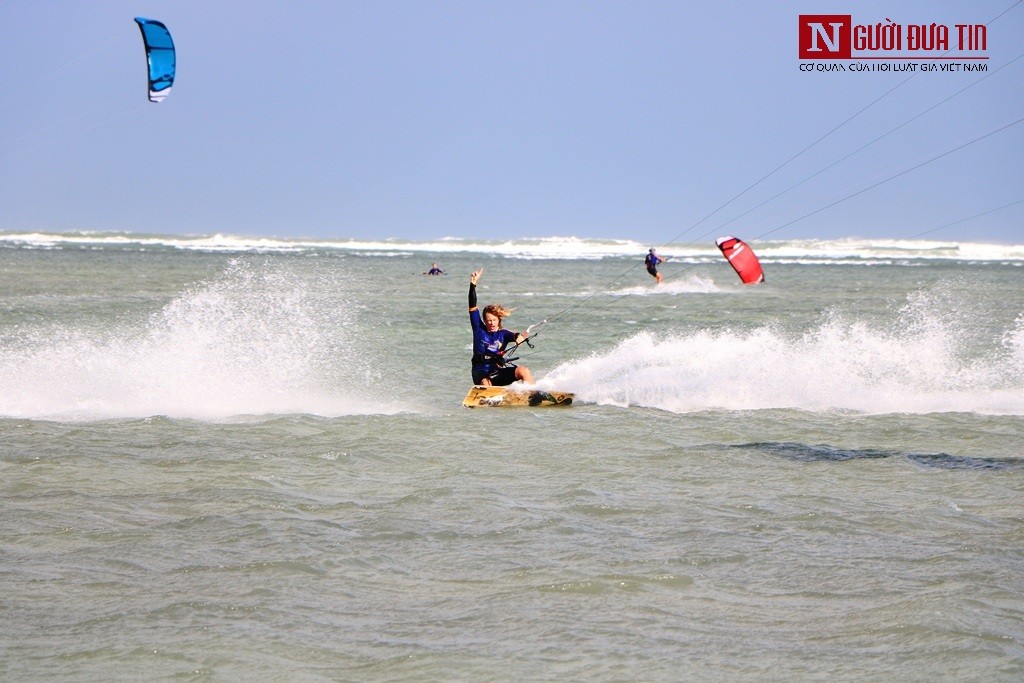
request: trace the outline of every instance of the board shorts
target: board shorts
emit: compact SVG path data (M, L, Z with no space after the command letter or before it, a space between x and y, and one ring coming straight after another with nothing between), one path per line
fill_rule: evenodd
M474 385L481 385L484 378L489 377L493 386L506 386L516 381L515 370L515 366L506 366L498 368L489 375L483 366L472 368L472 374Z
M652 265L648 265L647 267L647 271L650 275L655 276L658 274L656 266Z

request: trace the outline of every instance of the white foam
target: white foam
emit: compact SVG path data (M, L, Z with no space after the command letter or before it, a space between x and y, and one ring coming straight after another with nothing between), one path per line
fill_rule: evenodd
M218 420L240 415L303 413L329 416L396 412L400 409L373 397L366 388L376 376L373 368L353 353L353 305L322 299L338 288L326 282L315 283L273 267L234 263L221 278L188 290L142 324L123 323L101 333L69 328L35 332L18 340L0 341L0 415L40 419L88 420L163 415L174 417Z
M419 253L480 253L516 259L568 259L641 258L650 246L628 239L599 239L562 236L493 240L447 237L436 240L373 239L369 240L330 238L319 239L239 236L218 233L210 235L154 235L122 232L110 233L86 231L54 233L40 232L0 232L0 244L41 249L112 247L145 249L164 248L211 252L298 252L316 250L338 250L362 255L407 256ZM894 262L948 260L983 262L1024 262L1024 246L946 241L848 238L832 240L759 240L748 236L748 241L763 262L828 264L869 262L874 264ZM673 262L701 263L719 262L722 257L711 238L697 242L663 245L658 252L672 257Z
M648 286L636 286L619 289L612 289L601 293L610 296L643 296L697 294L718 293L723 291L711 278L696 276L691 276L685 279L675 280L666 280L659 284L655 284L653 278ZM592 296L595 294L591 293L586 296Z
M1013 329L1007 331L1004 335L1002 340L1002 344L1007 351L1012 360L1011 365L1017 367L1024 367L1024 314L1021 314L1016 320Z
M611 350L558 366L543 379L542 386L576 392L582 400L610 405L650 407L678 413L713 410L797 409L818 412L851 410L870 414L960 412L1024 416L1024 315L987 356L968 355L954 311L944 318L934 313L934 303L923 296L911 301L888 326L877 327L833 315L804 333L788 333L772 326L746 330L709 330L657 336L646 331L627 338Z

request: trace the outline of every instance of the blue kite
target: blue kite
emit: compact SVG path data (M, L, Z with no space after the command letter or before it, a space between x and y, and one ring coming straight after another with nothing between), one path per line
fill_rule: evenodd
M149 101L154 102L161 102L169 93L175 79L176 61L174 44L169 31L162 22L137 16L135 20L139 26L145 46L148 68L148 79Z

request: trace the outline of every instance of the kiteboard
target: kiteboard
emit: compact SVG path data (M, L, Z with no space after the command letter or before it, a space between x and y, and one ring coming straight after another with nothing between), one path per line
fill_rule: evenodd
M505 407L518 406L535 407L568 406L572 404L574 394L565 392L551 392L525 388L520 388L474 385L469 391L463 402L464 407Z

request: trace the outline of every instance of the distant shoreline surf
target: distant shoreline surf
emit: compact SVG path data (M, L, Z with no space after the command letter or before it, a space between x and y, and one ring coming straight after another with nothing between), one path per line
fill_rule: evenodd
M204 235L167 235L125 232L10 232L0 232L0 248L49 249L113 248L146 250L167 249L207 252L267 253L340 251L369 256L404 257L425 253L442 254L474 253L521 259L596 260L614 258L633 258L643 255L651 245L625 239L596 239L572 237L523 238L511 240L485 240L452 237L421 241L398 239L370 240L334 238L289 238L244 236L219 233ZM1024 244L1012 245L959 241L844 238L838 239L750 240L762 261L781 263L805 263L819 265L833 263L870 265L874 262L955 260L960 261L1024 263ZM659 252L690 262L718 261L721 257L711 238L694 244L684 243L659 247Z

